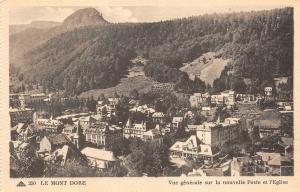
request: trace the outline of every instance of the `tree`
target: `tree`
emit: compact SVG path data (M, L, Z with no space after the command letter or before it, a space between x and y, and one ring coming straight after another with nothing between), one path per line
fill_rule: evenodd
M281 117L281 129L280 129L282 134L285 135L290 136L288 137L293 137L294 135L294 129L293 118L294 120L293 114L282 114Z
M242 94L247 92L247 87L243 79L241 78L234 78L234 79L232 83L231 87L234 91L238 93L242 93Z
M103 93L101 93L98 99L98 101L105 101L106 99Z
M164 168L166 168L169 164L169 158L168 147L162 143L159 143L154 141L150 141L144 142L138 139L133 139L130 144L129 146L131 153L125 158L124 163L127 168L128 168L129 174L131 176L140 176L144 174L146 174L149 176L161 176L163 173Z
M204 56L202 60L205 65L207 62L206 56L205 58Z
M113 95L114 98L119 98L120 97L117 92L116 90Z
M213 91L211 92L215 93L219 93L225 90L226 89L225 84L225 82L220 79L215 79L213 82Z
M44 164L42 163L44 162L39 159L38 159L33 148L29 146L23 149L18 149L21 150L16 153L19 153L19 156L16 161L17 168L16 169L16 176L20 178L37 177L41 177L43 169Z
M207 83L206 86L205 92L209 93L210 95L212 93L212 89L211 85Z
M97 101L95 101L93 96L91 96L91 97L87 99L86 104L86 106L89 111L96 112L96 109Z
M20 92L25 92L26 88L24 84L25 83L22 83L20 88Z
M112 146L112 150L115 156L126 156L130 153L129 146L129 140L125 138L123 138L118 142L113 144L115 145Z
M135 150L126 157L124 161L125 166L128 168L129 172L128 171L129 176L142 176L143 172L144 162L144 157L145 155L142 150Z
M139 99L139 94L137 90L136 89L132 89L134 90L131 90L129 94L130 98L138 100L136 99Z
M106 88L114 86L119 83L121 78L126 74L133 58L140 54L149 62L143 68L146 76L160 82L171 82L176 84L176 90L183 92L191 92L194 86L192 81L186 78L187 74L179 69L183 63L191 62L207 52L213 51L218 53L219 58L231 59L232 66L230 70L224 69L217 87L214 86L216 92L224 90L219 82L225 82L225 78L229 72L235 76L244 78L259 79L259 83L271 77L275 74L279 76L293 76L294 32L293 7L288 7L281 9L243 13L214 14L149 24L123 25L109 25L104 27L94 26L84 27L79 30L70 30L65 33L57 35L33 51L29 51L26 55L24 66L26 70L20 70L12 66L12 72L24 71L24 77L30 81L40 82L49 89L59 89L63 87L71 93L78 94L90 88ZM27 49L33 48L28 45ZM204 63L208 60L203 58Z
M196 76L194 81L195 89L194 91L199 92L204 92L206 88L206 86L205 82L200 79L200 78Z
M23 81L24 77L23 73L20 73L19 77L18 75L18 80L21 81Z
M59 164L51 163L51 162L47 164L44 172L44 176L49 177L92 177L101 176L101 174L99 170L97 168L91 167L85 164L83 164L75 160L71 160L73 161L67 161L64 166L62 166Z

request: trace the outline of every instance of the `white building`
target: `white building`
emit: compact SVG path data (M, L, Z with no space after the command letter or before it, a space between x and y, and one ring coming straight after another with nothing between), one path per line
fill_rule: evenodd
M272 87L266 87L265 86L264 91L266 97L271 97L272 95Z
M119 165L119 161L114 155L112 151L108 151L100 149L88 147L85 147L81 152L82 154L86 156L88 160L90 165L99 169L104 169L111 168L111 167Z
M156 112L152 114L152 118L154 123L158 123L162 124L165 123L166 118L165 120L165 114L161 112Z
M203 105L207 106L208 105L210 104L210 95L207 93L194 93L194 94L190 96L189 101L192 108L199 108Z
M176 130L181 127L183 123L183 119L185 118L181 117L173 117L172 121L172 125L175 130Z
M115 115L116 111L116 107L119 103L120 102L120 98L116 98L113 97L109 98L108 99L108 103L104 103L103 101L98 101L97 105L96 106L97 113L101 115L103 117L108 116L106 117L110 117L114 115Z
M220 151L216 150L216 149L209 145L203 144L195 135L191 135L190 138L183 142L179 141L175 142L175 144L173 144L169 150L170 150L170 154L171 158L178 158L194 160L204 160L205 163L208 163L214 161L214 159L218 156Z
M155 129L153 129L149 130L145 132L144 132L143 136L143 140L148 141L155 141L159 143L161 143L163 139L162 134L160 130L159 124L158 123Z
M130 109L129 111L132 112L141 112L141 113L149 115L155 113L156 111L156 110L152 108L147 106L148 105L139 105L141 106L136 106Z
M58 120L54 119L52 119L52 117L49 119L36 118L34 121L34 123L40 127L41 129L51 133L61 133L63 128L63 123Z
M221 146L225 144L227 142L232 142L236 141L239 137L241 127L240 124L240 120L237 118L229 118L225 119L224 123L205 122L201 125L197 125L196 130L197 137L204 143L213 146Z
M128 119L128 120L125 126L124 127L123 132L123 136L126 138L135 137L143 139L142 138L145 132L147 132L149 129L146 122L142 121L141 123L132 123L131 119Z
M228 105L234 105L235 103L235 92L230 90L226 90L226 91L219 93L221 94L215 95L211 95L211 102L212 104L221 105L225 104Z

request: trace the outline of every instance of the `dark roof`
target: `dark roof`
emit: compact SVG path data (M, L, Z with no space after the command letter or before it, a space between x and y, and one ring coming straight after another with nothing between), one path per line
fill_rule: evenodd
M280 119L280 112L276 109L266 109L262 112L261 119Z
M254 126L257 126L261 128L267 128L278 129L280 127L281 123L281 121L277 119L260 119L255 121L254 122Z
M48 136L48 138L51 144L57 145L62 144L70 143L71 142L66 135L61 133L62 134L59 134Z
M99 129L104 129L108 127L108 124L105 122L99 122L95 123L89 126L89 128L91 128L94 129L92 128Z

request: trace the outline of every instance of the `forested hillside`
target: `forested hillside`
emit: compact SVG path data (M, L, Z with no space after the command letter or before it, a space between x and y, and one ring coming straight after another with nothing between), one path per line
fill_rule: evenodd
M148 60L144 67L145 75L159 82L176 82L176 89L183 92L200 91L205 89L205 83L198 79L194 81L190 80L187 74L179 70L183 63L190 62L207 52L218 52L217 57L231 58L231 62L226 66L220 77L213 83L215 90L222 90L226 88L240 89L241 81L245 78L250 78L258 86L276 76L291 76L293 72L293 8L288 8L265 11L223 14L214 14L153 23L117 24L85 26L57 35L36 48L26 53L24 63L19 74L23 73L25 81L40 82L50 89L63 89L73 95L90 89L111 87L117 84L122 77L126 75L130 60L138 56L142 56Z

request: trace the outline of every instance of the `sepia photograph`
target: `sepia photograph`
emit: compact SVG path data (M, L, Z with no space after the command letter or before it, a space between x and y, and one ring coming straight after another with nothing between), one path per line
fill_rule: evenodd
M9 178L134 177L219 177L252 177L267 176L280 178L294 175L294 7L278 5L210 6L155 6L151 5L121 6L99 6L22 6L9 8L9 97L9 120L10 124L9 149Z

